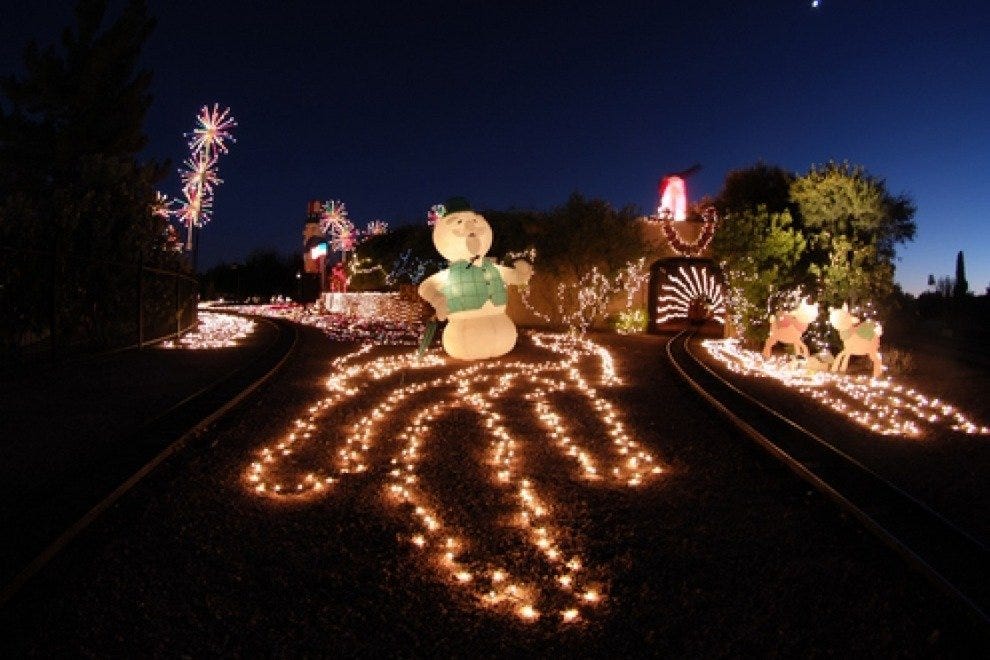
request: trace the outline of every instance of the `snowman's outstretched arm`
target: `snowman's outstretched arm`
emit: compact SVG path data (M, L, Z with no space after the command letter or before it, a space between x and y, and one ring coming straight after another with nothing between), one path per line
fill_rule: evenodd
M435 310L437 318L442 321L447 319L448 314L448 308L446 298L442 291L448 276L448 270L443 270L433 275L422 282L418 289L419 295L429 303Z
M521 259L514 262L513 267L509 267L498 265L499 272L506 285L524 285L528 283L533 273L533 267L526 261Z

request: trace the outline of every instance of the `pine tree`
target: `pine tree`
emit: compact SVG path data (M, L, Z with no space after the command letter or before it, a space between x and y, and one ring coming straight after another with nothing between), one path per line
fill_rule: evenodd
M965 272L964 256L962 250L957 253L955 280L953 290L953 296L957 298L961 298L966 296L969 290L968 283L966 279Z
M17 318L38 325L31 299L51 299L52 288L65 294L56 298L56 311L64 322L76 322L89 339L107 339L136 274L104 262L136 262L140 251L162 260L164 252L151 249L161 237L163 225L150 214L156 183L165 176L163 164L139 162L138 157L146 142L143 126L150 103L151 73L137 70L140 51L155 23L148 16L144 0L130 0L117 18L106 25L108 0L79 0L75 9L76 27L63 30L59 47L42 48L32 41L24 52L25 75L0 78L0 92L7 101L0 109L0 243L23 250L54 252L53 258L28 261L17 275L22 288L19 301L3 299L3 305L15 305Z

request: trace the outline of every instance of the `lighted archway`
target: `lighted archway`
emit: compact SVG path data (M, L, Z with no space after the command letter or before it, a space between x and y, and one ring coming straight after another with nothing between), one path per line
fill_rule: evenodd
M720 270L711 259L687 258L679 257L658 260L651 268L649 295L649 330L653 332L674 332L693 327L699 334L723 337L726 315L726 303L723 277Z

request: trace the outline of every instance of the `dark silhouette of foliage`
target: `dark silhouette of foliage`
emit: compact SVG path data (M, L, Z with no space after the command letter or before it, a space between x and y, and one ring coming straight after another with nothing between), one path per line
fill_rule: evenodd
M965 273L964 253L960 250L957 255L956 266L956 271L955 282L953 288L953 296L957 298L962 298L969 294L969 285Z
M227 300L240 301L255 298L263 302L267 302L277 295L297 299L301 285L300 278L295 277L303 271L302 256L299 254L284 256L275 251L258 249L252 252L243 263L221 263L202 274L201 281L204 298L209 299L223 298Z
M790 210L790 187L796 177L777 166L772 166L760 161L752 166L731 171L727 174L721 190L713 202L721 217L746 211L755 211L762 206L770 213L780 213Z
M142 0L130 0L117 18L102 29L108 4L107 0L81 0L75 8L77 27L64 29L59 47L42 48L32 41L24 52L25 76L9 75L0 80L0 91L5 101L0 109L0 244L9 250L40 250L52 256L25 263L15 275L18 285L2 282L4 317L15 321L3 331L5 341L16 344L25 333L43 331L45 315L33 301L39 299L50 301L56 315L52 327L61 327L66 341L112 342L125 324L124 304L133 296L134 272L118 264L139 262L176 268L179 256L162 249L164 221L150 214L156 184L165 174L165 165L137 160L146 142L143 126L150 103L150 72L137 70L140 51L154 25Z

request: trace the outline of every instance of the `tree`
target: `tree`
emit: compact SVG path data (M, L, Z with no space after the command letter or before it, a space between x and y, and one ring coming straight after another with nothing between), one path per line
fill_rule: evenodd
M731 171L727 174L721 190L713 202L721 217L745 211L755 211L761 206L771 213L779 213L790 209L790 187L796 177L777 166L772 166L760 161L751 166Z
M59 324L89 339L103 340L120 331L125 315L121 308L134 295L127 290L135 280L135 271L126 272L110 262L136 262L141 252L146 262L175 265L176 256L161 249L165 221L151 214L156 182L165 176L165 165L137 160L147 140L142 127L150 104L150 73L136 70L140 51L154 24L147 14L143 0L130 0L118 18L103 29L108 0L79 0L75 12L78 27L63 31L60 50L30 42L24 53L25 77L8 76L0 80L0 91L8 103L0 107L0 243L12 249L52 252L52 257L36 259L17 274L19 297L3 299L3 305L12 307L19 327L3 334L8 338L39 326L39 310L32 306L31 299L51 300L50 290L59 285L56 309Z
M912 239L917 229L914 222L915 206L906 195L893 196L886 189L885 182L870 175L861 167L831 162L820 168L814 167L805 175L796 179L791 186L791 200L796 206L796 223L809 242L803 265L816 282L820 301L832 304L882 300L894 290L894 263L897 245Z
M962 250L957 253L955 283L953 289L953 296L957 298L964 298L969 292L969 286L965 274L964 256Z
M796 230L789 211L771 212L761 204L754 209L731 211L725 215L712 243L713 254L722 267L729 293L730 308L734 324L741 329L748 342L755 343L765 334L769 318L778 297L796 289L801 283L801 274L795 269L807 246L802 234Z

